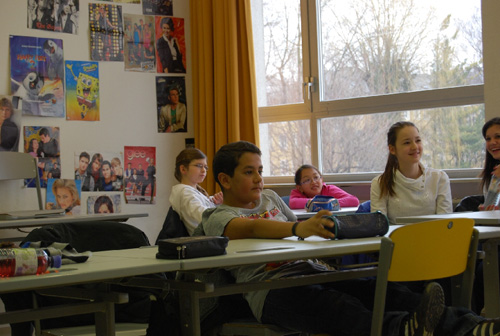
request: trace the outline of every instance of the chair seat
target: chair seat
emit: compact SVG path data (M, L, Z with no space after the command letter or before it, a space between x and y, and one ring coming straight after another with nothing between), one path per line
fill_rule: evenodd
M95 336L95 325L88 325L86 326L71 327L65 328L61 328L46 330L42 330L42 336ZM142 336L146 335L148 324L131 323L116 323L115 327L116 335L119 336Z

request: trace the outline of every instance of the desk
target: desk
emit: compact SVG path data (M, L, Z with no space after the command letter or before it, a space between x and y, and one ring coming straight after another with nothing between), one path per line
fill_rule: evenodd
M128 253L122 255L110 253L93 252L92 256L86 263L64 265L56 271L39 276L35 275L6 278L0 278L0 293L4 293L55 288L59 291L62 287L87 283L97 283L118 278L128 277L161 272L175 271L180 269L180 264L178 260L160 260L153 258L158 248L153 247L128 250ZM28 321L40 318L67 316L90 312L89 308L105 307L99 317L96 316L96 334L100 336L114 335L114 304L101 300L97 300L93 302L84 302L76 307L70 307L66 305L51 307L49 312L36 309L25 311L4 313L0 314L0 324ZM147 257L141 255L142 252L148 252Z
M126 221L130 218L147 217L147 213L130 214L124 213L111 213L109 214L99 214L79 215L57 216L46 217L42 218L24 219L4 220L0 220L0 229L13 229L31 227L35 227L60 223L94 221Z
M292 212L296 215L297 219L298 219L302 220L307 219L315 215L318 212L308 212L304 209L292 209ZM339 210L335 211L332 211L332 214L336 215L339 214L352 214L356 212L358 208L359 207L344 207Z
M457 212L446 214L438 214L418 216L414 216L400 217L396 218L396 224L404 224L420 222L422 221L452 218L467 218L474 219L476 225L500 225L500 210L493 211L487 211L465 212Z
M64 286L83 283L108 281L133 286L133 282L127 282L125 278L148 274L175 271L201 271L212 268L220 268L277 261L329 257L335 257L352 254L378 252L381 238L377 237L359 239L327 240L315 236L301 242L293 238L285 239L245 239L229 241L226 255L194 259L174 260L156 259L157 246L132 249L95 252L87 263L64 265L59 272L38 276L29 276L0 279L0 292L11 292ZM217 287L209 283L170 281L158 283L162 288L179 290L183 310L188 312L182 315L185 335L200 335L199 299L245 292L267 288L279 288L349 279L376 275L376 267L368 267L349 271L341 271L330 274L303 276L294 278L252 283L233 284ZM484 227L478 227L480 240L500 240L500 227ZM485 296L485 302L500 304L500 296L491 297ZM495 280L485 275L485 287L489 287ZM145 285L145 281L141 279L134 281L136 285ZM388 234L400 226L396 225L390 227ZM490 311L487 306L487 316L494 316ZM1 324L9 321L0 319ZM498 277L496 283L498 288Z

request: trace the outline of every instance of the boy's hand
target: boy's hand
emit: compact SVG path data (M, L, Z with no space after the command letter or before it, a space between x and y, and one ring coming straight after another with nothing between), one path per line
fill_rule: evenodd
M324 228L327 227L331 228L334 226L334 222L326 218L323 218L323 216L330 216L333 214L327 210L321 210L316 214L312 217L306 220L299 223L296 228L296 232L297 236L304 238L315 235L323 238L330 239L335 238L335 235L330 231Z

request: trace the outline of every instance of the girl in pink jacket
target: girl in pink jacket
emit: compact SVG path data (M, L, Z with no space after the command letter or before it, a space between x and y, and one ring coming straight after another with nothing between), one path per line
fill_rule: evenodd
M289 203L289 207L292 209L304 209L309 199L311 199L317 195L330 196L335 198L338 200L341 207L355 207L359 205L359 201L358 198L333 185L327 185L324 183L321 175L317 168L311 165L303 165L295 172L295 178L296 188L291 191Z

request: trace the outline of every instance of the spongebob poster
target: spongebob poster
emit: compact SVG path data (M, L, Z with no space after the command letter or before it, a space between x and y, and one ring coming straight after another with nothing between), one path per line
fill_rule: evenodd
M66 120L93 121L100 121L99 104L99 79L98 62L88 61L65 61L66 83Z
M10 42L11 70L11 94L21 97L22 114L26 115L52 117L64 117L64 66L63 43L61 39L31 37L23 36L14 36L10 35Z

